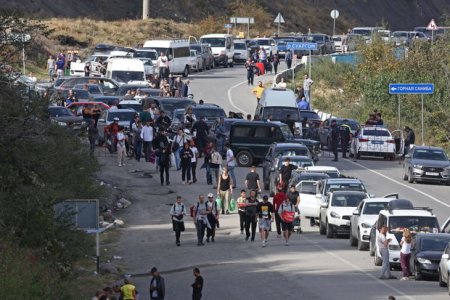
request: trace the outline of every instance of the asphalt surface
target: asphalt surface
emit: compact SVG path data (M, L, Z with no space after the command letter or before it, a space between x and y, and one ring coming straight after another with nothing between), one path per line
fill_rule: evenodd
M303 234L293 234L289 247L285 246L283 240L276 237L276 232L271 232L267 247L262 248L258 233L254 243L244 241L244 236L240 234L237 214L221 216L220 228L216 234L216 242L197 247L194 225L190 217L186 217L186 231L182 235L180 247L176 247L168 212L177 195L183 196L186 207L195 204L199 193L205 194L216 191L206 184L204 170L198 170L198 183L190 185L181 185L181 173L171 169L171 186L160 186L158 173L152 178L144 177L142 172L132 172L137 169L155 173L154 166L143 162L128 161L126 167L118 168L115 157L99 149L97 154L103 166L98 176L117 187L133 202L132 206L122 212L120 216L126 222L117 243L101 246L108 249L107 255L120 255L124 259L118 262L125 274L130 274L141 295L140 299L148 299L149 270L154 266L158 267L166 281L166 299L191 299L192 267L199 267L205 280L203 299L384 299L393 294L398 299L448 299L447 289L439 287L437 281L422 281L378 280L380 267L375 267L368 251L359 251L349 245L348 239L336 238L332 240L318 234L318 227L310 227L308 222L302 221ZM398 161L385 161L377 159L343 160L331 163L331 155L325 151L320 158L319 165L332 165L338 167L344 174L362 179L370 193L380 196L390 193L399 193L400 197L412 200L415 205L432 207L441 225L450 215L449 187L432 184L410 184L402 180L402 168ZM196 100L203 99L207 102L219 104L227 111L239 111L253 114L256 106L256 99L251 93L251 87L247 86L245 71L241 65L226 69L218 69L189 76ZM235 190L235 196L244 185L243 181L248 169L236 168L238 186ZM260 77L265 81L271 80L273 75ZM393 275L401 277L400 272L394 270ZM262 169L258 167L258 172L262 177Z

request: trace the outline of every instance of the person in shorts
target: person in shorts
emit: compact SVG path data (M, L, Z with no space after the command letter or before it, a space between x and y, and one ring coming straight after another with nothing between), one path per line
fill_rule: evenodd
M291 235L294 228L293 223L293 219L288 219L287 216L289 214L295 216L295 208L289 200L290 199L286 197L282 204L280 205L278 210L277 212L283 222L281 224L283 233L285 240L285 245L289 247L289 239Z
M262 199L263 199L263 201L258 203L257 211L258 211L259 222L259 226L262 243L262 247L265 247L266 245L269 234L269 232L271 229L271 225L273 218L274 208L273 204L268 201L268 196L264 195Z

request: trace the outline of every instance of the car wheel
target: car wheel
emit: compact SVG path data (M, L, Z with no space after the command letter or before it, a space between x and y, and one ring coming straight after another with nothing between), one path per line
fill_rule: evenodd
M198 63L197 63L196 67L196 71L197 73L200 72L200 67Z
M357 159L360 159L361 156L359 152L356 152L356 155L355 155Z
M355 246L356 246L358 241L357 239L353 237L352 233L350 232L349 238L350 246L354 247ZM350 227L351 229L351 226Z
M394 155L396 154L391 154L390 153L389 158L391 161L395 161L396 156Z
M224 65L224 68L228 68L228 58L225 58L223 65Z
M247 151L242 151L237 154L236 159L240 167L250 167L253 163L253 158L251 154Z
M423 275L418 271L416 267L414 269L414 277L416 281L419 281L423 279Z
M374 259L374 265L377 266L381 266L382 264L382 260L375 252Z
M321 218L319 215L319 231L320 235L325 235L326 233L326 229L322 221L321 222Z
M409 183L414 183L414 178L411 170L409 170L408 173L408 178L407 178Z
M439 273L439 286L441 287L445 287L447 286L447 282L446 284L442 279L442 276L440 268L438 271Z
M189 74L189 68L190 67L186 66L183 72L183 75L181 75L185 78L187 78Z
M326 237L328 238L332 238L333 236L333 232L331 227L328 223L327 221L326 226Z
M375 251L373 243L369 241L369 254L370 256L374 256L375 255Z
M234 63L232 62L228 65L232 68L234 67Z

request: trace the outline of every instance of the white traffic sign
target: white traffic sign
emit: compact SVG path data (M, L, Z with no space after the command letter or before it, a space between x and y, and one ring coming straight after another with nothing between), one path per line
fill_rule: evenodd
M427 27L427 30L431 30L433 31L438 29L438 28L433 18L429 23Z
M251 18L247 17L231 17L230 19L230 23L235 24L254 24L254 19L252 16Z
M333 19L337 19L339 16L339 11L335 9L333 9L330 14Z
M274 23L279 23L277 24L284 23L285 23L285 21L282 15L280 14L282 13L278 13L277 17L275 18Z

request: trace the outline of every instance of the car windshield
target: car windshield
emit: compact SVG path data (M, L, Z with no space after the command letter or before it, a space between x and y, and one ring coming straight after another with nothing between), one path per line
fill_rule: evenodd
M431 160L440 161L444 161L448 160L446 155L443 151L439 150L423 149L417 149L414 151L413 158L416 159Z
M133 109L138 112L142 112L142 105L140 103L136 102L137 103L130 103L122 104L124 103L119 103L118 108L121 109Z
M360 183L330 183L326 185L325 192L327 193L331 191L332 190L336 191L337 190L343 190L362 191L366 191L364 186Z
M321 35L311 35L307 36L307 41L310 42L324 42L325 38L325 36Z
M412 233L418 233L422 232L427 233L439 232L439 228L436 217L407 216L394 216L389 218L389 233L401 233L405 228L409 229Z
M275 155L279 156L308 156L309 154L308 150L305 146L305 148L301 148L285 150L282 150Z
M264 39L260 39L262 40L256 40L257 44L261 46L269 46L270 44L270 40Z
M225 47L225 38L202 38L201 41L201 43L205 43L210 45L212 47Z
M134 57L137 58L141 58L153 60L157 60L158 56L156 51L143 51L137 50L134 54L133 58Z
M445 248L450 241L450 237L444 236L440 236L442 237L429 237L421 238L420 249L422 251L434 251L443 252Z
M315 112L313 111L306 111L304 110L300 112L300 113L302 120L305 118L307 118L309 120L321 120L320 116Z
M235 43L234 46L235 50L246 50L246 44L244 43Z
M197 119L199 119L203 117L205 117L208 119L216 119L222 117L226 117L226 115L223 109L198 109L194 108L193 111L193 112Z
M92 85L76 84L74 87L74 89L82 89L86 90L91 94L102 94L102 93L98 85Z
M331 205L335 207L357 207L362 200L366 198L365 194L333 194L332 198Z
M107 121L108 121L112 122L114 118L118 117L120 121L131 121L133 118L135 114L135 112L133 111L122 111L118 110L120 111L110 111L108 114Z
M135 90L147 87L148 86L138 85L133 86L125 85L127 86L123 86L119 87L119 88L116 93L117 96L122 96L126 95L127 92L131 90Z
M380 211L381 210L385 209L388 203L386 202L370 202L365 204L362 214L369 215L378 215Z
M356 34L369 37L371 36L372 31L368 29L355 29L350 33L355 34Z
M298 108L290 107L265 107L264 110L263 114L262 119L267 119L268 115L272 115L272 120L276 121L280 121L282 122L286 120L288 114L290 115L290 119L296 121L296 122L300 121L299 118L299 112Z
M73 115L70 110L66 109L68 108L60 107L56 107L54 108L50 108L49 111L51 117L71 116L73 116Z
M302 167L313 166L314 164L314 162L310 159L306 158L302 159L295 159L291 158L290 164L295 166L298 167ZM278 169L280 169L283 165L284 159L279 159L278 164ZM306 156L309 154L304 154L301 156Z
M364 129L362 135L367 136L372 136L385 137L389 137L391 136L390 132L386 130L368 129Z
M168 112L172 112L176 109L181 108L185 109L188 106L193 104L195 103L191 100L174 100L176 99L167 100L161 99L163 100L159 100L160 106L163 110Z
M359 124L355 122L351 121L348 120L345 124L349 125L352 130L357 130L359 128ZM339 119L337 120L336 121L337 126L339 126L345 123L344 122L343 118L342 120Z
M162 51L166 56L170 55L171 52L169 48L155 47L151 47L151 49L156 51L157 55L158 58L160 54ZM157 59L156 57L155 61Z
M78 99L89 99L90 97L90 93L88 91L84 90L76 90L76 91L74 90L73 92Z
M282 125L284 126L280 126L280 129L283 135L286 139L290 139L294 137L291 131L287 125Z
M302 182L300 187L299 188L299 193L306 194L312 194L312 195L316 194L316 192L317 182L309 181L305 181L307 182Z
M124 82L126 83L132 81L144 81L144 72L134 71L113 71L112 74L112 78L120 82Z

